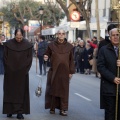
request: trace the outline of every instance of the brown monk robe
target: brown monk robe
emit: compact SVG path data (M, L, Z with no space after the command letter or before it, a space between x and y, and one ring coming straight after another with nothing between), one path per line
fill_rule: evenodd
M23 38L21 42L17 42L16 39L22 39L17 37L13 39L12 39L5 43L4 52L4 64L5 68L4 79L4 87L3 106L3 114L7 114L7 117L11 117L13 113L14 114L29 114L30 112L30 108L29 91L29 70L31 66L32 62L32 46L28 41ZM23 116L21 117L17 116L17 118L23 118Z
M65 111L68 110L68 106L69 88L69 74L73 74L75 71L73 59L73 46L69 43L64 40L64 41L65 42L61 43L57 40L52 43L50 43L46 52L44 53L49 57L51 64L51 68L49 70L47 78L46 92L45 95L45 107L46 109L50 108L50 113L53 114L55 113L55 108ZM64 113L66 114L60 114L64 116L65 116L68 114Z

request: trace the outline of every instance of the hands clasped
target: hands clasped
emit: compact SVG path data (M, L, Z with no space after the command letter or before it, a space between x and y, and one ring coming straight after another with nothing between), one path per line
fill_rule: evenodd
M48 60L48 56L46 55L44 55L44 60L47 61Z
M117 66L120 67L120 60L117 60Z
M114 83L116 84L120 84L120 78L116 77L115 76Z

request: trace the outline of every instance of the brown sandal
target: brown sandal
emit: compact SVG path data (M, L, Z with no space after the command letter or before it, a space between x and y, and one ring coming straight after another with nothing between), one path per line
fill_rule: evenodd
M67 114L65 110L60 110L60 115L65 116L67 116Z
M50 114L55 114L55 110L50 109Z

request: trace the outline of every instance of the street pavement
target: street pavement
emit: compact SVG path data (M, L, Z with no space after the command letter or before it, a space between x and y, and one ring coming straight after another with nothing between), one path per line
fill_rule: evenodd
M40 76L39 74L39 69L37 74L36 72L36 68L35 59L33 59L33 63L30 72L30 83L29 81L30 89L30 106L31 110L30 115L24 115L25 120L104 120L104 110L101 110L100 107L100 99L99 95L100 91L100 79L95 77L95 74L87 75L77 73L74 75L73 76L70 82L69 101L69 105L68 116L60 116L58 110L56 110L56 114L54 115L49 114L49 110L44 109L44 101L46 82L46 76ZM16 115L12 115L14 116L11 118L7 118L5 114L4 116L2 113L3 97L3 75L0 75L0 89L1 87L0 94L0 114L0 120L16 120ZM40 80L42 79L41 85L42 83L42 94L39 98L35 95L35 91L38 85L39 81Z

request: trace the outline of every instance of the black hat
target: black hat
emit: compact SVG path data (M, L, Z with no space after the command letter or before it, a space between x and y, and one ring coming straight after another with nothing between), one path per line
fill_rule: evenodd
M110 24L109 26L108 24L107 30L109 34L109 31L115 28L116 28L118 27L114 24Z

